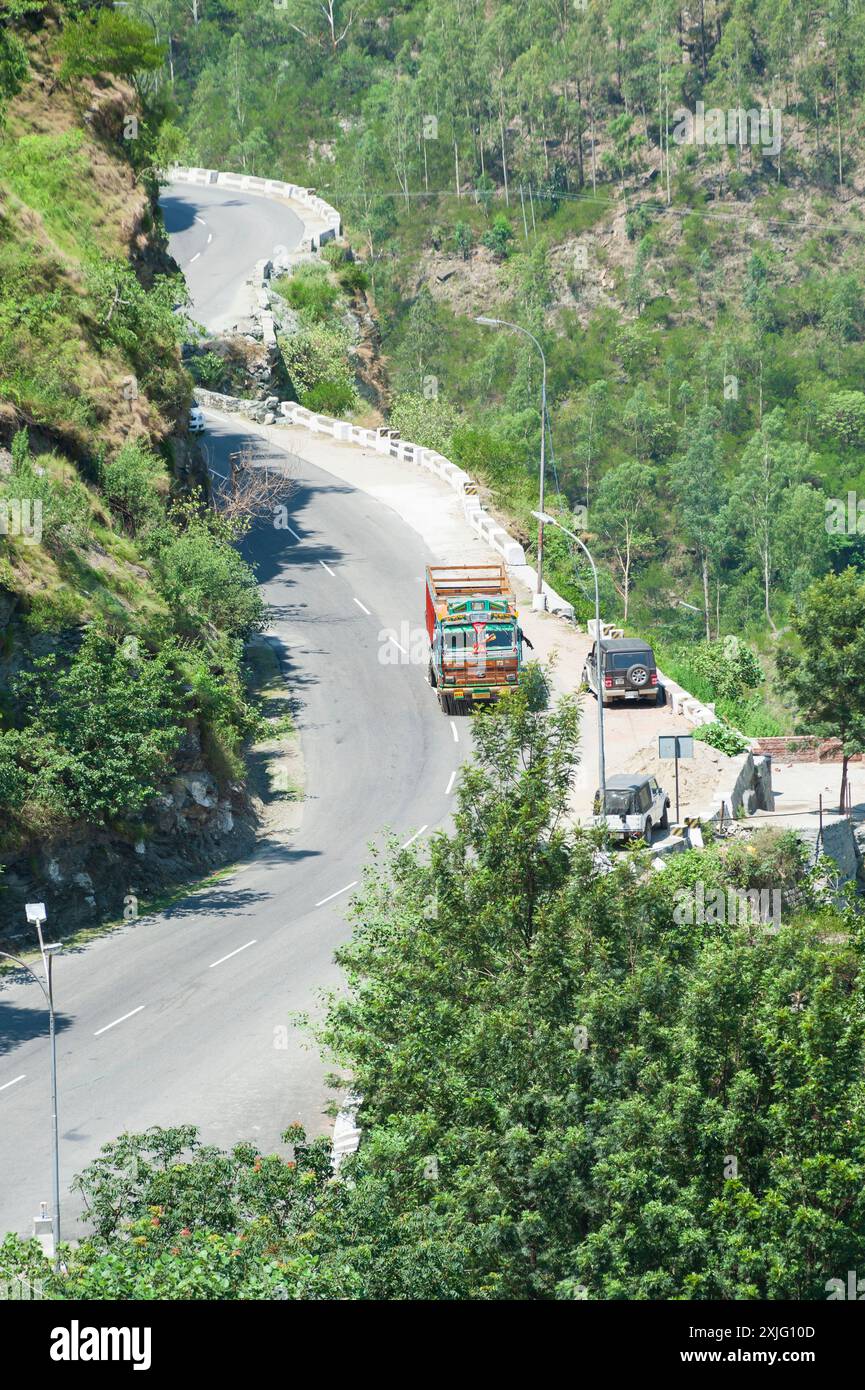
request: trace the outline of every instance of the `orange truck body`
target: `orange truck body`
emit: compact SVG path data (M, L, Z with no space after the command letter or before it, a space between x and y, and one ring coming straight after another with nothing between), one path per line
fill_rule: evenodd
M430 645L430 681L437 690L442 708L449 713L455 712L461 703L490 702L518 684L522 660L522 639L517 620L516 599L503 564L467 564L428 567L426 571L426 624Z

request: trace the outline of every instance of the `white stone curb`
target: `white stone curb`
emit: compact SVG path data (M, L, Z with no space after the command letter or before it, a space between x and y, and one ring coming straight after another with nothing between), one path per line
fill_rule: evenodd
M253 193L279 200L289 199L304 206L322 226L309 228L301 249L314 250L341 235L341 220L339 212L309 189L280 180L201 168L177 165L169 168L167 175L172 182L190 183L201 186L216 186Z
M345 1157L356 1152L359 1146L362 1132L357 1125L356 1112L361 1102L361 1097L354 1093L349 1093L345 1098L342 1108L336 1116L332 1139L332 1166L334 1174L338 1173L340 1165Z

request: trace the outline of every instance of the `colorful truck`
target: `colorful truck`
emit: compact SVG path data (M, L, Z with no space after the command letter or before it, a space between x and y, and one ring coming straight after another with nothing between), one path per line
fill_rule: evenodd
M474 564L428 567L426 571L426 623L430 646L429 681L437 689L441 709L449 715L474 702L495 700L504 691L518 685L522 660L523 636L517 621L516 600L503 564Z

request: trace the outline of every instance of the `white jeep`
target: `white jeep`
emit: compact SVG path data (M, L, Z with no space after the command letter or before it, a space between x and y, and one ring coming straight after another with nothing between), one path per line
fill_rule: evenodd
M643 839L651 846L653 831L656 826L666 830L669 825L670 798L660 786L654 776L647 776L622 774L607 779L604 810L606 815L601 815L600 794L596 791L594 801L594 813L590 823L597 827L605 826L612 837L637 840Z

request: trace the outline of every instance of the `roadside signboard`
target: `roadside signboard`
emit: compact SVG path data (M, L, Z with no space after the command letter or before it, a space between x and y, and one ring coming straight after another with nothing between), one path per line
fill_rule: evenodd
M658 755L660 759L674 758L675 764L676 823L678 825L680 818L679 791L679 777L678 766L680 758L694 758L694 740L692 735L677 735L659 735Z

